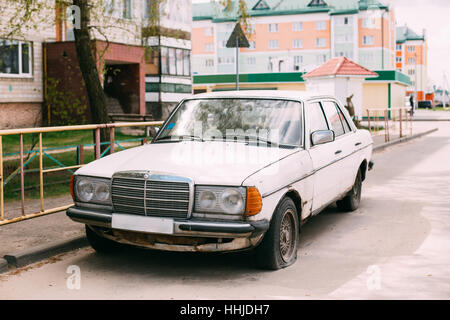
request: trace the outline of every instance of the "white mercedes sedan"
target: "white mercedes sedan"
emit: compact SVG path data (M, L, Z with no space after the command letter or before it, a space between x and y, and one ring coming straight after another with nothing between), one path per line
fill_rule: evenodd
M87 237L96 252L111 253L126 244L153 249L174 251L225 252L255 248L258 266L268 269L280 269L296 262L300 229L305 221L335 202L342 211L355 211L360 204L362 184L373 164L371 160L373 143L370 132L356 128L346 110L335 97L295 91L230 91L197 95L183 101L176 107L151 143L114 154L93 162L78 170L73 177L71 189L75 205L66 212L72 220L85 224Z

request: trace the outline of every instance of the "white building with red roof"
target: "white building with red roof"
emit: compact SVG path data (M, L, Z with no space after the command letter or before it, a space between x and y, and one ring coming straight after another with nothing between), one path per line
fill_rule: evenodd
M316 91L334 95L345 104L348 97L352 96L352 101L355 107L355 116L360 119L363 117L363 86L365 79L378 77L378 74L344 57L337 57L329 60L325 63L317 68L303 75L303 77L306 81L306 91Z

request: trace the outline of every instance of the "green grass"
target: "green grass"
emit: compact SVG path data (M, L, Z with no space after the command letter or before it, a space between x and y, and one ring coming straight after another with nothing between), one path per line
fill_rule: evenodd
M450 106L449 106L445 109L442 107L436 107L432 110L435 111L450 111Z

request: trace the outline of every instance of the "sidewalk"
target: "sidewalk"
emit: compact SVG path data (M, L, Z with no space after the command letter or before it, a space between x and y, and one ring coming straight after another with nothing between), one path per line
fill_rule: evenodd
M55 243L59 243L72 240L77 238L84 237L84 225L73 222L66 216L65 212L60 212L46 216L7 225L0 226L0 260L6 254L13 254L25 250L32 250L38 246L51 245ZM52 208L66 205L73 202L70 195L60 197L45 199L45 208ZM424 133L438 127L434 122L414 122L413 134L419 134ZM9 202L5 204L5 217L20 216L20 202ZM40 200L30 200L26 202L27 213L38 212L40 207ZM374 148L385 145L384 136L374 137ZM391 142L395 140L391 134ZM409 132L404 131L409 135Z
M420 134L433 129L437 127L437 125L431 121L420 121L416 122L413 122L412 135ZM384 131L379 135L373 136L374 144L374 148L383 144L386 143L385 138ZM399 133L398 122L397 124L397 128L394 130L391 129L389 133L390 137L389 143L400 139ZM409 125L405 128L404 126L402 131L403 137L407 137L411 135L411 131Z
M450 121L450 110L448 111L436 111L424 109L417 109L414 114L413 121Z

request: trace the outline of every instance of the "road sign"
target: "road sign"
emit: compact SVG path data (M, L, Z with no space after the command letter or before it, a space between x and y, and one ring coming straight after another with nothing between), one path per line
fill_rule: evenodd
M240 23L237 23L234 29L227 42L226 47L229 48L246 48L250 47L250 46L249 42L242 29Z
M240 23L237 23L227 42L226 47L229 48L236 48L236 90L239 90L239 48L246 48L250 47L250 46L249 42L244 33L241 27Z

